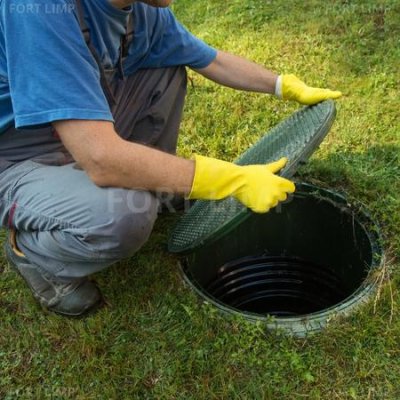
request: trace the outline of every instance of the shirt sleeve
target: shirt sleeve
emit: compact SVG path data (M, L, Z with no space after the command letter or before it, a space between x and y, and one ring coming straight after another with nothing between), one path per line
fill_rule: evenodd
M217 54L216 50L188 31L175 17L171 10L167 8L157 9L138 3L134 3L135 29L135 38L130 50L131 60L131 69L169 67L183 65L193 68L203 68L209 65L215 58ZM146 20L146 25L142 22Z
M75 5L72 0L10 0L4 0L1 4L0 22L4 35L7 64L7 71L16 128L45 124L57 120L70 119L113 120L108 104L101 87L98 68L85 43L74 9Z
M209 65L215 58L218 52L213 48L187 30L175 17L169 9L165 9L164 19L166 19L164 32L159 44L159 49L163 49L163 63L169 64L173 60L179 60L180 64L188 66L192 68L203 68Z

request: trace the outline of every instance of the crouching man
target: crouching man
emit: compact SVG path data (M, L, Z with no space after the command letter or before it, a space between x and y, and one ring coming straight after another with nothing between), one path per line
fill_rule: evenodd
M159 188L193 199L221 199L231 195L256 212L266 212L295 190L294 183L275 175L285 164L285 158L269 165L237 166L227 162L198 155L192 161L175 156L178 132L186 90L186 66L217 83L237 89L272 94L306 104L340 96L340 92L309 87L292 75L277 75L254 63L210 47L183 28L167 7L171 0L124 1L120 0L35 0L35 9L29 8L30 0L0 0L0 222L10 232L5 247L9 264L20 273L41 305L47 309L64 315L79 316L101 303L100 289L87 277L136 252L147 240L152 230L159 204L154 194Z

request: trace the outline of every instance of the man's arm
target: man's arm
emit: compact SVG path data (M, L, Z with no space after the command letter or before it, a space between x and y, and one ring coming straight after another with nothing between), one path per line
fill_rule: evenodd
M265 212L287 198L287 193L293 193L295 187L293 183L285 179L275 175L286 163L285 158L271 164L259 165L239 166L223 161L206 157L197 156L195 162L170 155L148 147L126 141L119 137L115 131L112 123L103 121L92 121L66 120L53 123L58 132L61 139L74 158L85 171L93 182L99 186L150 190L184 194L190 198L214 200L232 196L256 212Z
M217 56L213 62L208 66L204 68L194 70L207 78L219 84L235 89L273 94L275 91L275 87L278 75L257 64L235 55L218 50Z
M202 75L218 83L235 89L274 94L285 100L293 100L303 104L311 105L327 99L334 99L339 98L342 94L342 92L312 87L307 85L302 81L293 75L278 75L259 65L245 59L219 50L216 57L207 67L195 70Z
M131 189L161 190L165 192L188 194L191 190L194 173L194 162L184 159L138 144L126 141L118 136L112 123L104 121L66 120L53 123L61 139L76 161L86 172L93 182L99 186L121 187Z

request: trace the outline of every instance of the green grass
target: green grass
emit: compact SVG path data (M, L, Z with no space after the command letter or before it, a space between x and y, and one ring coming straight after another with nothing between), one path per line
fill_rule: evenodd
M3 256L0 261L0 398L5 399L273 399L400 399L400 323L399 319L400 193L399 61L400 7L397 1L344 1L190 0L176 0L173 8L184 24L212 45L247 57L280 72L293 72L311 84L341 89L347 95L337 103L338 115L332 131L308 165L299 172L299 178L341 191L361 201L381 225L388 255L388 269L391 275L374 307L373 301L348 319L332 322L322 334L300 340L286 337L236 319L225 318L208 305L202 303L183 284L179 272L177 258L166 253L166 240L177 216L160 217L150 242L134 257L96 275L109 304L96 314L84 319L67 319L42 312L36 305L24 283L7 267ZM271 127L298 108L297 104L286 103L265 95L241 93L219 87L191 73L193 83L189 88L179 152L189 157L193 152L232 160Z

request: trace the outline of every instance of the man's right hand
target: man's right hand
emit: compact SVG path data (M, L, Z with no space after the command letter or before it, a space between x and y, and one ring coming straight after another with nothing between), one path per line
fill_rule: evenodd
M172 193L189 194L189 198L198 199L218 200L229 196L233 196L253 211L263 213L287 198L287 194L295 191L294 183L275 175L287 163L284 158L274 163L262 165L239 166L228 162L201 156L196 156L196 162L174 156L140 144L126 141L118 136L111 122L101 121L67 120L53 123L61 139L76 161L86 172L92 181L97 185L103 187L117 187L131 189L139 189Z
M211 158L196 155L195 160L196 160L195 173L191 191L188 197L194 199L198 199L217 200L232 196L257 213L264 213L275 206L281 201L286 200L288 194L295 192L295 187L294 183L275 174L285 166L287 159L283 158L273 163L262 165L256 165L240 166L227 162Z

